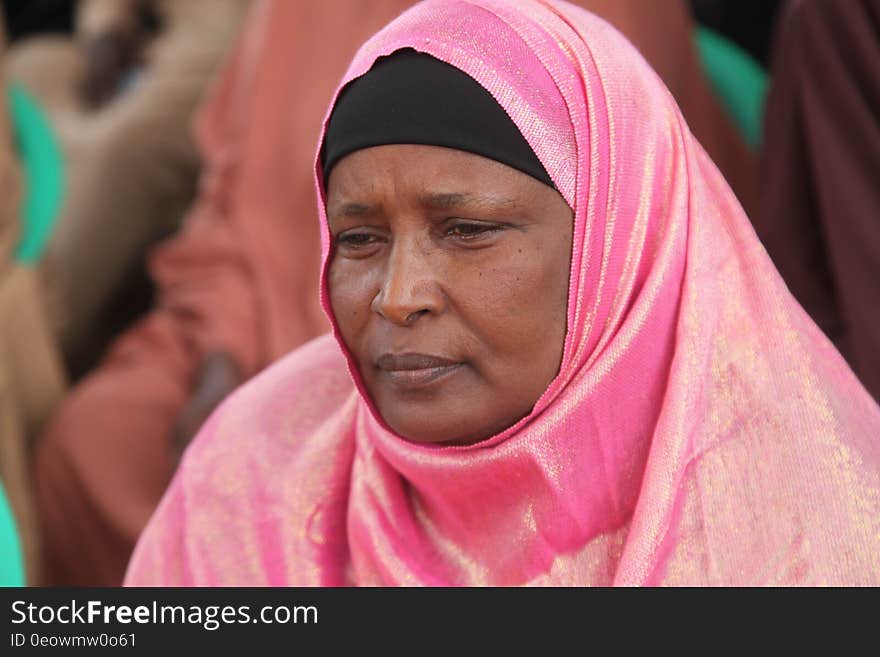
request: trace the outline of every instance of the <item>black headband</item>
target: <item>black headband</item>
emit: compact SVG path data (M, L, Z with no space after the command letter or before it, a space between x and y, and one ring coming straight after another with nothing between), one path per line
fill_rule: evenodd
M325 186L334 165L345 156L360 149L389 144L416 144L442 146L478 154L515 168L554 188L554 184L541 163L512 120L487 90L462 71L429 55L406 48L378 60L366 74L354 80L341 92L329 120L321 153Z

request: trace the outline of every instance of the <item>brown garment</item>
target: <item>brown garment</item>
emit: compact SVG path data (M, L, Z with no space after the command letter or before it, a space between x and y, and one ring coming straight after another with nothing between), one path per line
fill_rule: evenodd
M795 0L786 11L774 53L771 84L767 104L762 170L762 210L755 218L755 228L794 295L842 353L875 399L880 400L880 0Z

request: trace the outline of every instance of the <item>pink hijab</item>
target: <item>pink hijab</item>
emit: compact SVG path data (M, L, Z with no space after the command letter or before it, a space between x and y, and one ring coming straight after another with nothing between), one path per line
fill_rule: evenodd
M341 585L880 584L880 411L830 344L790 296L721 175L691 135L668 91L632 46L606 22L565 2L546 0L425 0L401 16L361 47L342 84L366 72L378 57L409 46L451 63L480 82L512 117L575 213L566 342L560 372L528 416L499 435L472 446L448 447L412 444L391 433L375 413L338 335L321 337L290 355L240 390L214 415L191 448L135 553L126 581L136 585ZM322 207L323 260L322 302L332 321L327 292L328 232Z

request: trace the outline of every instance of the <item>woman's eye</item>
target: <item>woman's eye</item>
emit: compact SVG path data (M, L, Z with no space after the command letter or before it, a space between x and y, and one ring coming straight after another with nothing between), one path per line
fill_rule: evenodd
M502 227L494 224L474 223L458 223L448 228L446 234L452 237L465 240L479 238L495 232L501 229Z
M337 236L334 241L339 246L350 248L358 248L367 246L374 243L379 239L375 235L368 233L344 233Z

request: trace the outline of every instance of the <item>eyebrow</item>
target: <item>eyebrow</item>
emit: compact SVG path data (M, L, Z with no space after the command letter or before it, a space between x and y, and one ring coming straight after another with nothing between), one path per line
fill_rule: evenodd
M421 205L434 209L450 209L465 206L470 208L503 209L519 207L520 205L516 200L497 196L480 196L464 193L433 193L420 195L418 199Z
M361 217L376 214L379 210L377 206L354 202L346 202L338 207L334 207L331 216L334 217Z
M511 210L521 207L520 203L513 199L496 196L482 196L466 193L427 193L419 196L417 200L424 207L437 210L448 210L462 207L491 210ZM381 206L352 201L348 201L332 208L332 211L328 212L328 220L348 218L360 218L376 215L381 212Z

